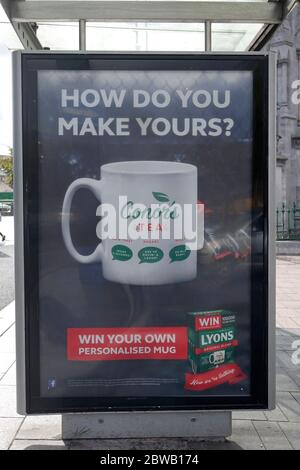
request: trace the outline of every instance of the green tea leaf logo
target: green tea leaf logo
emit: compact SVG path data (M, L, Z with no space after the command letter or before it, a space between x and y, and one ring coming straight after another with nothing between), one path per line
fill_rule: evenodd
M160 192L152 192L153 195L156 200L160 202L168 202L169 200L169 199L168 195Z

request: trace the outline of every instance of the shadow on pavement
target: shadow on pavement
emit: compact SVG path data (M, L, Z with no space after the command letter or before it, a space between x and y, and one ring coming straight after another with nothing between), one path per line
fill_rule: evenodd
M103 451L112 450L125 451L129 450L152 451L172 451L180 450L184 451L195 450L243 450L239 445L234 442L227 440L219 442L215 441L211 441L205 442L201 440L189 439L179 439L114 439L110 440L104 439L94 439L62 441L60 445L48 443L42 443L34 444L28 442L28 445L24 445L21 440L15 441L16 445L12 450L84 450L94 450Z

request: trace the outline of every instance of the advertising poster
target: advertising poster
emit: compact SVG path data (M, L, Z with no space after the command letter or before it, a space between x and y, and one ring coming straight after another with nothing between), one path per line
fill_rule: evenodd
M267 406L267 255L266 251L267 185L268 59L264 56L190 56L123 56L31 54L23 57L23 140L24 195L25 297L25 322L27 329L27 350L28 412L71 411L99 409L135 409Z

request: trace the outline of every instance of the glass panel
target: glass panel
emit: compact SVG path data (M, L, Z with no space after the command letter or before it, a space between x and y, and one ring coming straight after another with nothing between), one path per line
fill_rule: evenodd
M37 35L43 47L48 47L52 50L78 50L79 46L79 29L78 22L50 22L39 22L38 25Z
M150 51L204 51L204 24L200 23L195 24L159 23L109 23L89 22L87 25L87 50L117 50Z
M1 72L0 77L0 155L7 155L9 152L9 148L12 147L12 76L12 72L11 53L6 46L0 44L0 68ZM2 27L0 27L0 31L2 31Z
M0 6L0 47L1 45L9 49L22 49L23 47L19 39L7 17L7 16L3 9L1 5Z
M212 49L215 51L246 51L251 42L262 28L264 25L260 23L212 23Z
M8 19L1 5L0 8L0 87L0 155L7 155L9 152L9 148L12 147L12 75L11 50L16 49L23 49L22 45L18 37Z

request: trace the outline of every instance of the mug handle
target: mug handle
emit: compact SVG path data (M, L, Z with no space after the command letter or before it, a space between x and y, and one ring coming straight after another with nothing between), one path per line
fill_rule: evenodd
M75 194L79 189L89 189L101 203L101 197L102 181L86 178L81 178L74 181L69 187L64 198L62 210L62 232L65 245L68 251L73 258L80 263L86 264L95 262L102 261L104 253L103 244L101 243L97 246L93 253L89 255L81 255L75 248L72 241L70 230L70 213L72 201Z

